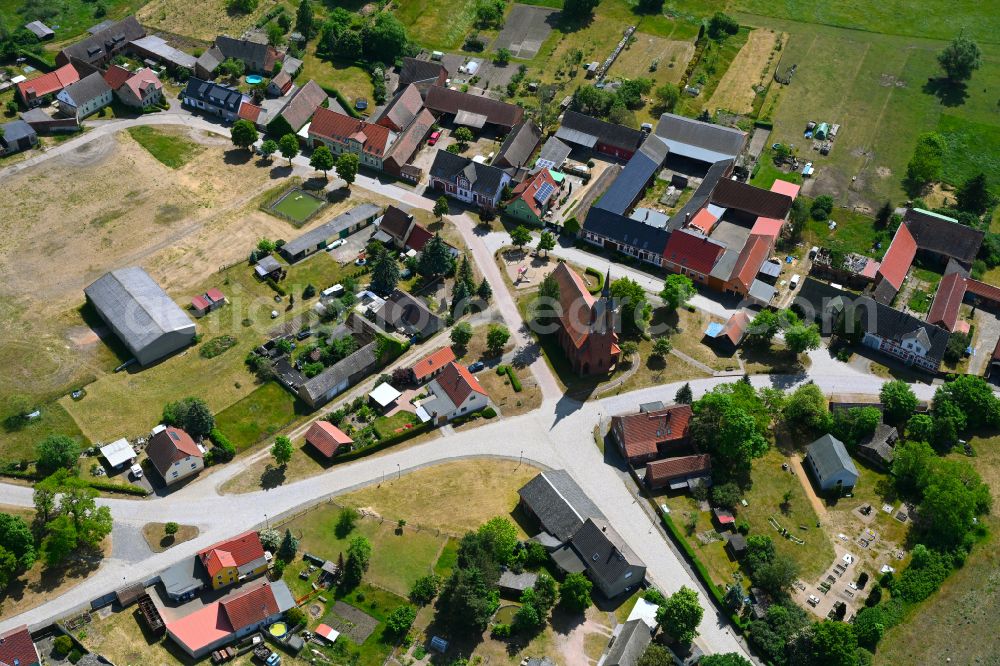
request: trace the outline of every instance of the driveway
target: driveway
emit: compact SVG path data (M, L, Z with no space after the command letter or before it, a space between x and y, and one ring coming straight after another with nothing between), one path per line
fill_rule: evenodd
M816 494L811 481L804 467L801 457L797 453L790 456L790 464L801 484L809 501L820 520L825 520L828 514L825 504L821 498Z

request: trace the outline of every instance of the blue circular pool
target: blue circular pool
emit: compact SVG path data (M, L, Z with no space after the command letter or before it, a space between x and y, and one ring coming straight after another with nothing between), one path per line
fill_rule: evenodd
M263 77L259 75L249 75L245 77L246 82L251 85L256 85L262 83Z

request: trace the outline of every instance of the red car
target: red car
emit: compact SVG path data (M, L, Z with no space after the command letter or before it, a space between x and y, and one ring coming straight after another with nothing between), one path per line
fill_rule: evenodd
M440 131L434 131L430 136L428 141L428 145L434 146L440 137Z

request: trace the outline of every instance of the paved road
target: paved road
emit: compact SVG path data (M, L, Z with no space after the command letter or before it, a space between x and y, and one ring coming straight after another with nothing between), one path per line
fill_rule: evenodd
M593 440L593 429L603 416L633 410L638 402L672 399L679 384L655 387L584 403L565 397L544 360L539 356L530 364L543 392L543 407L528 414L499 420L428 443L335 467L320 475L267 491L238 496L220 495L217 488L244 469L246 462L225 466L161 500L101 499L101 504L109 506L115 519L115 541L124 540L94 575L62 596L18 616L0 620L0 631L21 623L37 624L59 616L128 581L146 578L169 565L226 536L265 523L264 508L272 520L334 496L387 479L411 470L464 457L492 456L526 460L545 467L567 469L647 565L650 580L670 594L684 584L701 589L670 546L667 537L623 484L616 469L606 465ZM463 236L479 267L494 286L495 310L511 330L519 347L530 347L532 343L522 325L518 310L492 257L502 234L477 235L472 218L462 213L451 218ZM178 124L225 135L228 129L178 110L135 119L104 123L85 134L30 159L0 171L0 178L136 124ZM811 375L825 392L877 393L882 381L830 360L828 353L814 351ZM149 554L134 542L137 529L150 521L198 525L200 537L159 554ZM708 652L745 652L727 626L708 613L700 628L699 645ZM415 192L359 174L355 185L409 205L429 209L434 203ZM0 503L31 506L31 488L0 483ZM567 247L553 253L601 269L608 261ZM614 272L629 274L653 292L659 290L658 279L616 264ZM756 384L790 387L805 377L760 377L753 378ZM728 379L710 378L690 382L697 395ZM722 307L707 298L697 304L711 311ZM930 398L931 386L917 386L919 397ZM304 156L296 159L296 169L308 169ZM702 606L713 608L702 590Z

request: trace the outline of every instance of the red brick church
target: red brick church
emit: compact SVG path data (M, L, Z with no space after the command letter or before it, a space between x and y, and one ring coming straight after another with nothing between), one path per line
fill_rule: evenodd
M602 374L612 371L620 358L621 351L618 343L617 322L618 312L610 294L610 271L600 298L596 298L588 290L583 280L564 263L559 263L552 274L558 284L560 306L558 339L575 372L581 375Z

